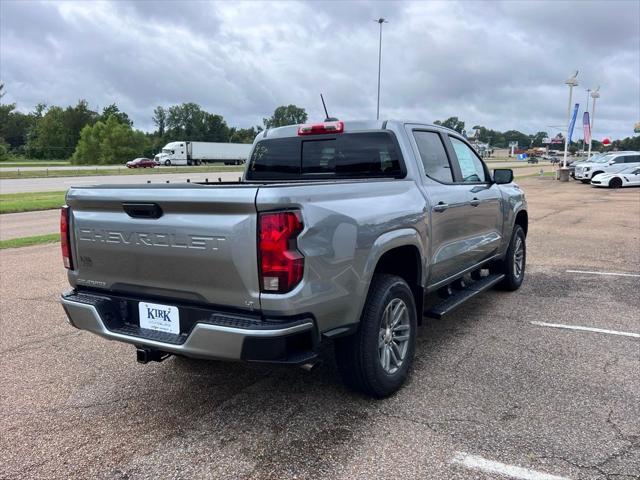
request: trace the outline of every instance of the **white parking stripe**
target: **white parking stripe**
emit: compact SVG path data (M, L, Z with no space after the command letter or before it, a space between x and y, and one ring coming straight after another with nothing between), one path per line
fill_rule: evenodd
M560 324L556 324L536 321L529 322L534 325L556 328L560 328L574 330L585 331L615 335L626 336L636 338L640 338L640 334L631 332L626 332L611 330L596 328L592 327L576 326Z
M542 472L489 460L482 457L461 452L458 452L453 459L452 463L461 465L469 469L492 473L501 475L517 479L528 480L569 480L568 478L549 474Z
M591 275L617 276L634 277L640 277L640 274L625 273L609 272L584 271L578 270L566 270L566 273L593 274Z

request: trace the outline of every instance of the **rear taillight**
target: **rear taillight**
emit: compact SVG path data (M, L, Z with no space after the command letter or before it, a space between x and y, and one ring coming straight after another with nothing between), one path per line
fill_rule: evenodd
M259 243L258 247L261 289L264 293L285 293L293 289L302 280L304 264L304 258L297 248L296 239L302 230L303 225L299 211L287 211L283 212L275 212L263 213L259 215Z
M73 265L71 253L70 240L70 232L69 211L70 211L68 206L64 206L61 208L60 225L60 232L61 248L64 266L68 269L73 269Z
M302 136L307 135L322 134L339 133L343 133L344 129L344 123L341 121L334 121L332 122L326 122L314 124L304 124L299 126L298 131L298 135Z

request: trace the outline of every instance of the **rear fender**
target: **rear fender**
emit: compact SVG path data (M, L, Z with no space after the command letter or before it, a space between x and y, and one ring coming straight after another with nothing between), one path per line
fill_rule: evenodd
M426 280L428 267L425 254L425 247L418 231L411 228L406 228L385 232L376 239L371 248L367 259L363 273L363 277L365 289L358 296L360 317L364 308L369 288L378 263L384 254L398 247L413 246L417 248L420 256L421 266L421 277L419 280L419 286L424 287Z

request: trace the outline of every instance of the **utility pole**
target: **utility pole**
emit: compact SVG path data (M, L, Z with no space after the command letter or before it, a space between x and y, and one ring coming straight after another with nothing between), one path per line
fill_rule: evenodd
M376 119L379 120L380 102L380 92L381 70L381 56L382 34L382 23L388 23L386 19L381 17L377 20L373 20L379 24L379 52L378 73L377 96L377 112Z

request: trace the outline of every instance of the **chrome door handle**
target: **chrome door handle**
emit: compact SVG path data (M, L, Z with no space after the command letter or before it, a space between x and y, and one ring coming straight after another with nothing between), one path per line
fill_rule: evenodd
M442 212L449 208L449 205L443 202L439 202L438 204L433 207L433 210L437 212Z
M476 207L480 204L480 200L479 199L474 197L473 200L470 201L470 205L474 207Z

